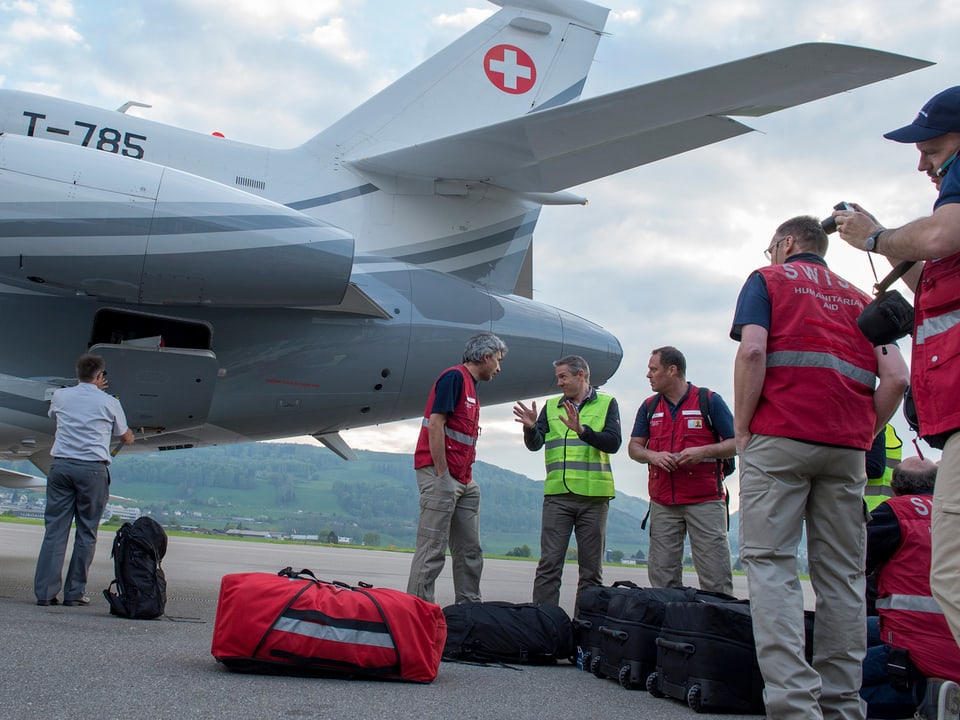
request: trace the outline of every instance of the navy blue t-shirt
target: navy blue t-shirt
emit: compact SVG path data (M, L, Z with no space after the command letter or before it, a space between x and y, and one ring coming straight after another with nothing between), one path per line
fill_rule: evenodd
M935 209L943 205L956 203L960 202L960 170L957 170L957 166L960 165L960 157L951 166L942 180L938 198L934 206Z
M462 395L464 388L463 376L460 371L454 368L449 370L441 375L436 382L434 402L430 414L440 414L449 415L453 413ZM474 392L476 392L476 382L471 376L474 386Z
M714 425L714 430L721 439L734 438L733 415L719 393L711 392L709 396L708 410ZM646 403L642 403L637 413L631 437L649 437L649 423ZM663 398L669 409L671 417L675 419L679 406L683 404L690 391L688 382L688 390L676 405L672 405L666 397Z

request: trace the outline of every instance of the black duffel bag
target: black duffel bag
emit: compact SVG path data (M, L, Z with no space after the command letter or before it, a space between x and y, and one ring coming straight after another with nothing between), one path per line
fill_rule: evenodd
M566 612L559 606L547 603L478 602L446 606L443 611L447 624L447 637L443 653L443 660L546 665L569 659L574 653L572 622Z

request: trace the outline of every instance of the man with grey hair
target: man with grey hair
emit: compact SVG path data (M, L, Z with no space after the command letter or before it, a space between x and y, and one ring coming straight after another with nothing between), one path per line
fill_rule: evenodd
M535 401L528 407L521 401L514 406L515 420L523 425L525 446L533 452L545 446L546 475L542 513L541 550L533 588L533 602L559 605L562 573L571 534L576 535L579 572L577 595L588 585L602 585L602 566L608 505L615 493L609 455L617 452L621 443L620 417L617 402L612 396L598 392L590 383L590 370L585 358L570 354L554 362L557 384L563 394L548 401L538 415Z
M415 553L411 564L407 592L434 603L436 580L443 568L448 543L452 560L455 601L461 603L481 601L480 584L483 560L479 534L480 489L472 478L472 465L476 455L480 410L476 383L490 380L500 372L500 365L507 350L505 343L493 333L480 333L468 339L464 350L462 363L444 371L433 385L427 401L415 452L415 466L420 496L420 512Z
M908 717L916 710L916 717L922 720L956 720L960 711L960 650L953 640L942 610L932 597L930 586L932 497L938 472L937 464L919 457L904 459L894 470L891 486L895 495L873 510L867 528L866 572L877 576L879 617L869 617L867 627L868 649L863 665L863 682L860 693L868 705L867 717Z

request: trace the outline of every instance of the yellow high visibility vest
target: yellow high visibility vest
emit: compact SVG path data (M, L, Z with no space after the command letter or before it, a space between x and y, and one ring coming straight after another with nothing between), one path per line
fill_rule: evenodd
M900 462L902 458L902 441L891 424L886 424L884 432L884 438L886 454L886 461L883 475L878 478L868 478L865 490L865 500L868 510L872 510L887 499L893 496L891 485L893 470Z
M615 496L614 484L609 455L582 440L558 419L563 409L558 405L560 398L553 398L547 402L546 411L549 429L545 437L545 453L546 475L544 495L571 493L587 496L611 498ZM612 396L598 393L596 399L585 403L579 410L581 423L595 429L604 427Z

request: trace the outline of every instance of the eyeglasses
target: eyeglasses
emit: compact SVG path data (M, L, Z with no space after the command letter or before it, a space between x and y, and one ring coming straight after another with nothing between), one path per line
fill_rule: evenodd
M765 250L764 251L764 255L767 260L772 260L772 255L775 250L786 238L782 238L778 240Z

